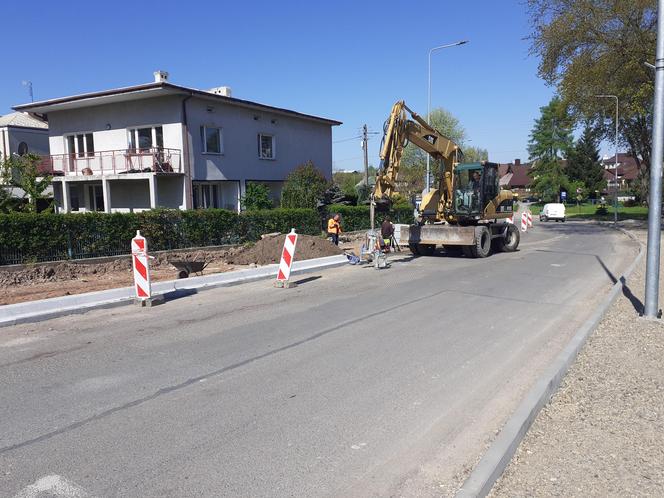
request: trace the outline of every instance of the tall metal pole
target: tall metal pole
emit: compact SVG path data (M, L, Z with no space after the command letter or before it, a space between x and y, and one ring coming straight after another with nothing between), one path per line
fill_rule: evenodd
M427 113L427 123L431 125L431 56L433 52L442 49L462 45L468 43L468 40L461 41L436 47L430 49L428 55L428 90ZM430 191L430 157L427 153L426 162L425 190L426 194Z
M614 98L616 102L615 130L615 152L614 189L614 225L617 225L618 215L618 158L618 154L619 112L619 98L615 95L595 95L595 97L604 98Z
M646 275L644 317L654 318L658 317L658 301L660 261L660 244L662 185L662 171L664 128L664 0L658 0L658 18L655 78L654 109L654 119L652 137L652 150L650 174L650 183Z
M618 165L618 134L619 114L618 116L619 109L618 107L619 103L617 95L616 98L616 107L615 130L615 187L614 210L614 225L617 226L618 216Z
M366 123L363 127L363 145L364 161L365 177L364 177L366 189L369 190L369 182L368 177L369 179L368 166L368 131Z

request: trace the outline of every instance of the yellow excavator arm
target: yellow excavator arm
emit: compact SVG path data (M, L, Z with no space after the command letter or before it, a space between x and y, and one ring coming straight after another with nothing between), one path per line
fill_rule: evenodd
M433 190L423 199L422 206L426 208L430 206L434 208L439 219L443 219L446 205L450 206L452 195L452 174L455 166L463 155L457 144L430 126L423 118L406 106L405 101L399 101L394 104L386 125L380 153L381 162L373 195L377 202L389 202L390 197L395 194L401 159L404 149L409 142L426 152L436 161L441 161L443 165L443 175L438 189Z

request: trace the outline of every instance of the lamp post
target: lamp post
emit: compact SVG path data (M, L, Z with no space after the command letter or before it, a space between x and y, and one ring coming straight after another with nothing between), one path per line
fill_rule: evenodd
M614 98L616 102L615 132L615 169L614 174L615 187L614 210L614 224L617 224L618 198L618 121L619 117L618 113L619 109L618 107L619 103L618 97L614 95L603 95L595 95L595 97L600 98Z
M462 45L468 43L468 40L464 40L453 43L439 46L430 49L428 55L428 93L427 116L427 124L431 124L430 116L431 112L431 56L433 52L443 49ZM425 192L429 193L430 185L430 157L427 153L426 164Z

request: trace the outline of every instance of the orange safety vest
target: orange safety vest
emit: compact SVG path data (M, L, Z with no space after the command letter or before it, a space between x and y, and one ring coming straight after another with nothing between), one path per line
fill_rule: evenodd
M331 217L328 221L328 227L327 229L328 233L333 234L337 234L341 233L341 228L340 223L336 221L332 218Z

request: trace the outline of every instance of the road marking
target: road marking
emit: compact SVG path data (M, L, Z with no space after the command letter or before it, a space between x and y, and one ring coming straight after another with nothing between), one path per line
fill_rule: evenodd
M61 476L57 475L49 475L38 479L35 483L28 486L21 490L14 498L36 498L40 496L58 497L65 498L88 498L92 497L83 488Z

